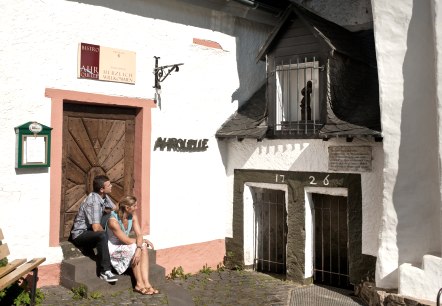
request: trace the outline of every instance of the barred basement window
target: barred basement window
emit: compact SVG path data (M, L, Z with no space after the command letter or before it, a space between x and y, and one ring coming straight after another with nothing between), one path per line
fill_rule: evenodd
M320 118L319 85L319 71L323 69L317 60L309 61L305 57L304 62L299 62L299 58L295 63L291 62L276 66L276 121L275 130L281 134L287 135L290 134L312 134L316 133L321 125Z

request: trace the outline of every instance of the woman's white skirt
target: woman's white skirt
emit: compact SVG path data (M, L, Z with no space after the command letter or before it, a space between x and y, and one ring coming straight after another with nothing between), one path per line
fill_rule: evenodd
M129 245L121 244L113 244L108 240L108 245L110 256L111 263L114 268L118 274L121 274L127 270L130 266L137 247L135 243Z

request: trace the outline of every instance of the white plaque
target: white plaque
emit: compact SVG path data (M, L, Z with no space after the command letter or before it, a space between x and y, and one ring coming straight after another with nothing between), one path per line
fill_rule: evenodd
M34 136L28 135L30 136L24 136L23 147L23 164L29 164L42 163L42 164L46 163L46 136Z

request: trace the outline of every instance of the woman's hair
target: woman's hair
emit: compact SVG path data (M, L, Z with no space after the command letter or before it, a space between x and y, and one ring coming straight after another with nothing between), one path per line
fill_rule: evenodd
M123 217L123 215L126 207L131 207L136 204L137 200L135 196L124 196L119 202L117 210L116 210L119 217L121 220Z

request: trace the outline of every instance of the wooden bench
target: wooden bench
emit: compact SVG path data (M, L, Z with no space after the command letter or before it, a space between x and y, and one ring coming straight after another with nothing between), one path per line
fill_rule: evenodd
M33 271L33 278L31 288L31 305L35 305L35 299L36 287L38 278L38 266L45 261L46 258L34 258L28 262L27 259L16 259L9 263L5 266L0 268L0 291L6 288L21 278ZM1 241L4 239L2 231L0 228L0 259L1 260L5 258L10 254L7 244L1 243Z

